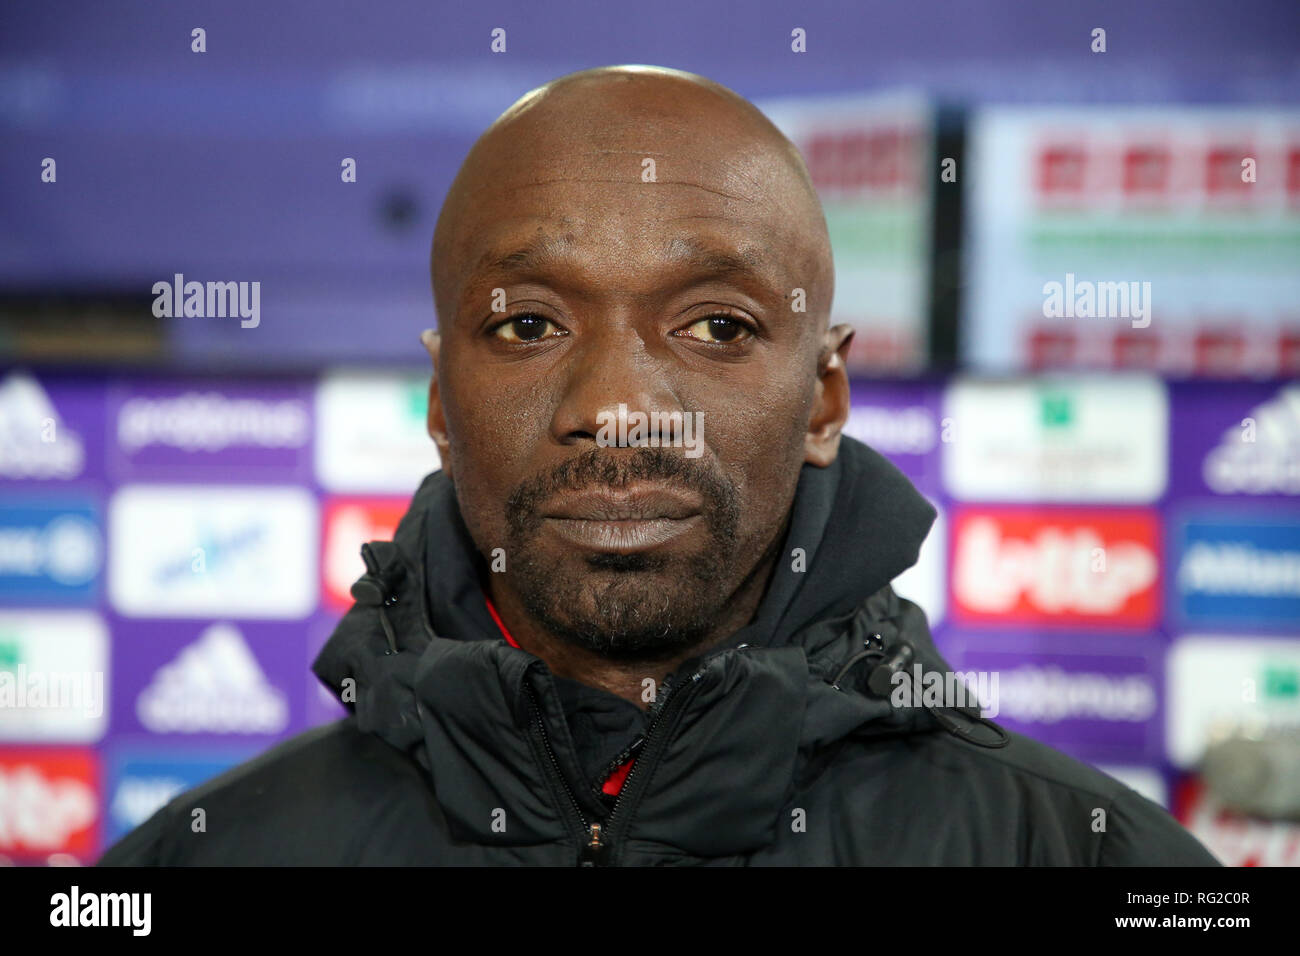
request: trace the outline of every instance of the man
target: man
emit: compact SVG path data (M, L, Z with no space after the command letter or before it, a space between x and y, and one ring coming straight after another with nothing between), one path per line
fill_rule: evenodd
M1163 810L1107 776L980 718L978 702L901 695L918 673L946 672L918 607L893 593L889 582L914 562L936 513L892 464L840 432L849 411L848 326L828 327L834 275L824 216L798 151L750 104L717 84L678 71L621 67L575 73L524 96L473 147L448 195L436 229L431 264L439 330L423 336L434 362L428 423L444 467L424 480L391 542L371 542L352 607L313 666L353 715L302 735L172 802L107 854L102 863L275 864L1212 864L1216 861Z

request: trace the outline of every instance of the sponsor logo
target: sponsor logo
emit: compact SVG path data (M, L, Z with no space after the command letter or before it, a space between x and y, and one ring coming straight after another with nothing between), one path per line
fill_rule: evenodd
M1144 377L1125 376L1106 379L1059 378L1028 382L954 382L945 394L943 469L945 486L957 499L990 501L1151 502L1164 493L1167 477L1167 398L1162 382Z
M109 591L115 609L128 616L295 618L307 615L316 607L318 515L315 500L307 490L285 486L205 486L126 485L115 494L110 507L110 560Z
M1007 727L1079 757L1127 762L1157 760L1162 756L1159 719L1160 687L1163 676L1163 644L1118 636L1071 634L978 635L972 634L950 635L944 650L963 667L1000 673L1000 722Z
M441 467L439 455L427 431L428 376L395 376L390 373L335 373L324 376L318 386L316 406L317 415L316 470L321 485L331 491L413 494L425 476Z
M237 445L264 448L299 448L306 445L310 437L310 419L308 405L298 400L269 401L252 398L237 398L211 392L188 392L172 398L131 398L122 405L117 417L117 438L119 446L130 455L151 445L167 446L186 452L218 452Z
M98 851L98 811L99 770L95 753L87 749L54 749L14 750L0 749L0 857L9 857L20 862L59 861L69 858L89 863Z
M1203 458L1202 471L1205 484L1212 492L1222 495L1300 495L1300 385L1290 385L1283 388L1271 399L1252 408L1242 419L1224 430L1218 444Z
M1253 737L1270 728L1300 727L1300 638L1276 639L1254 639L1237 636L1197 636L1184 637L1174 642L1165 660L1168 673L1167 745L1172 763L1189 768L1200 760L1209 743L1237 734Z
M310 448L313 432L311 384L304 379L254 385L224 384L219 388L201 388L175 381L123 384L111 389L107 414L117 441L110 449L109 461L117 480L212 479L220 483L230 480L303 482L310 479Z
M289 723L288 704L285 693L270 684L239 630L233 624L215 624L205 630L195 642L184 648L176 658L159 669L137 700L136 711L141 724L153 733L221 733L274 734L283 731Z
M323 588L326 601L332 607L345 611L352 606L351 585L366 572L359 550L362 544L374 540L391 540L401 518L409 506L409 500L402 498L337 498L325 502L323 573Z
M1178 523L1176 546L1178 554L1177 570L1172 581L1174 603L1181 618L1189 622L1292 627L1300 618L1300 520L1273 515L1252 520L1205 515L1186 519Z
M1098 720L1112 722L1144 722L1153 717L1157 708L1157 694L1154 680L1146 674L1114 675L1092 672L1071 672L1054 665L1043 666L1026 664L1003 673L1004 688L1002 694L1003 712L1021 722L1050 724L1071 720Z
M43 499L24 504L0 504L0 601L56 600L60 602L93 600L98 590L98 581L103 559L97 509L85 500L71 499L61 502Z
M1040 508L972 509L958 510L954 522L952 593L954 615L971 622L1055 623L1138 628L1153 627L1158 614L1159 574L1158 518L1153 511L1137 510Z
M89 612L24 611L20 612L0 612L0 740L91 743L102 737L106 729L105 702L105 677L108 659L108 633L101 617Z
M139 748L117 754L113 762L113 775L108 804L109 840L115 841L146 821L175 797L202 784L253 755L249 750L212 752L206 748L200 755L162 750Z
M926 383L888 383L856 382L852 384L850 412L843 433L860 441L887 458L906 475L925 493L938 493L940 484L938 447L944 439L939 420L940 387Z
M83 472L85 464L85 449L82 437L65 424L49 396L36 377L26 372L16 371L8 374L0 383L0 479L74 479Z

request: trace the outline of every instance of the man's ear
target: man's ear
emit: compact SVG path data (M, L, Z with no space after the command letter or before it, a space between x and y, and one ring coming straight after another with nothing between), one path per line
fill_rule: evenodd
M437 448L441 459L441 468L448 478L452 478L452 466L444 410L441 400L438 377L438 362L440 347L440 336L434 329L426 329L421 334L421 340L430 354L433 366L433 371L429 388L427 423L427 431Z
M813 410L805 440L805 462L820 467L830 466L837 456L841 433L850 411L850 391L847 370L847 357L854 330L848 324L840 324L828 329L824 335L818 361Z

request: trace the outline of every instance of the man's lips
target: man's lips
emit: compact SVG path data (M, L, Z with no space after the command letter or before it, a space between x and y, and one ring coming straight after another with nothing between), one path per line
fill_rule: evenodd
M632 522L664 519L681 520L701 514L702 504L697 496L662 489L645 487L628 491L603 489L559 495L541 510L544 518L610 522Z
M702 505L698 497L665 489L641 488L630 491L596 490L562 495L547 504L542 513L547 525L563 539L581 548L611 553L629 554L652 549L694 529L702 523Z

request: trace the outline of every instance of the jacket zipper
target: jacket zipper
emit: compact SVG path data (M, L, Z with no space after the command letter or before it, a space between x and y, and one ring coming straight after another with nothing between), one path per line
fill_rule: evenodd
M589 822L565 778L551 745L541 714L541 708L533 688L530 683L527 688L532 702L535 731L540 739L551 766L552 775L558 779L580 824L580 831L585 833L587 842L581 847L577 866L608 866L613 846L609 834L633 779L647 758L639 757L630 770L604 823ZM677 693L682 684L672 685L659 695L655 705L656 709L641 739L641 750L648 754L650 749L644 745L654 739L654 733L669 711L669 704L690 696ZM703 666L691 675L690 686L696 686L702 675Z
M530 699L533 713L533 729L542 746L550 764L551 776L556 780L567 797L580 825L580 831L586 834L589 841L588 845L600 846L601 836L600 824L590 824L586 816L566 780L555 755L541 715L541 709L535 691L530 684L526 684ZM580 858L580 865L595 865L583 863Z
M642 766L656 761L662 746L651 749L650 741L659 741L654 735L659 726L665 724L670 710L675 714L692 695L682 689L698 686L705 664L691 675L689 682L681 682L671 686L659 696L657 702L660 706L651 718L644 735L642 752L624 780L614 804L607 818L603 835L606 841L600 845L603 849L600 866L607 862L621 833L615 829L615 821L620 820L619 809L627 803L625 799L632 791L632 783Z

